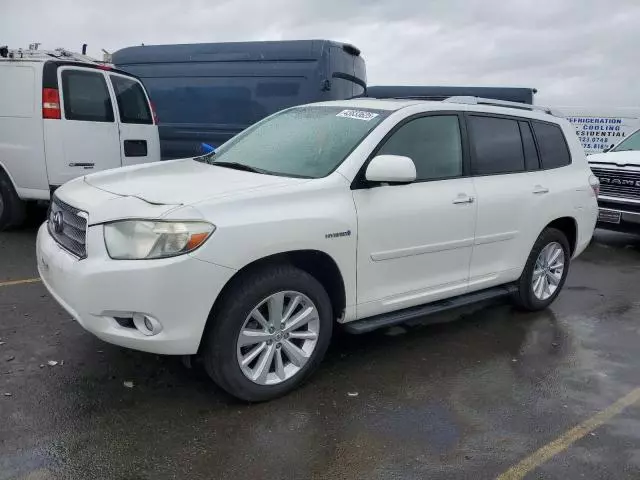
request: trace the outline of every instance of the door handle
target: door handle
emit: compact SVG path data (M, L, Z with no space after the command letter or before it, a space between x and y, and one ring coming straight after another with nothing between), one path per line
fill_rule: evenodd
M453 200L452 204L469 204L474 202L475 198L472 196L468 196L464 194L460 194L457 198Z
M549 193L549 189L544 187L540 185L536 185L532 193L535 194L544 194Z

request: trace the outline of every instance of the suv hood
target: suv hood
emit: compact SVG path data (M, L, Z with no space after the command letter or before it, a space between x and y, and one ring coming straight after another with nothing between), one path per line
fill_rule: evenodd
M640 151L621 151L619 152L613 152L589 155L588 160L589 163L600 164L609 164L622 167L625 166L640 166Z
M85 182L96 188L116 195L134 197L152 204L169 205L188 205L208 199L222 197L246 191L300 184L309 180L305 179L284 177L235 170L224 167L219 167L190 159L183 159L139 165L100 172L85 177Z

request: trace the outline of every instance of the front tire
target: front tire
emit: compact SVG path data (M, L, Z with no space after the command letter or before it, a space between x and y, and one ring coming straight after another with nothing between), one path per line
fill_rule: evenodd
M204 340L203 357L205 368L213 380L231 395L243 400L253 402L265 401L284 395L297 387L316 370L325 354L332 336L333 316L330 299L324 288L312 275L291 265L284 264L271 266L241 277L230 287L212 313Z
M553 302L560 292L565 282L568 272L571 257L569 243L563 232L553 228L547 228L540 235L534 244L522 274L517 283L517 290L514 295L514 301L517 306L527 311L537 311L545 309Z

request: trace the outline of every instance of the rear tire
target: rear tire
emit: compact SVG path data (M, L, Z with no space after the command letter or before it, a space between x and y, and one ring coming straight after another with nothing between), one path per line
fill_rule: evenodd
M0 169L0 232L8 229L22 225L26 216L26 208L25 204L18 196L7 174Z
M306 272L288 264L269 266L246 275L236 280L212 312L203 340L202 358L208 374L220 387L239 399L251 402L261 402L281 396L296 388L316 370L325 354L332 336L333 320L332 306L328 294L320 283ZM311 312L304 319L313 318L294 329L294 320L301 318L303 312ZM262 347L249 363L243 363ZM247 334L260 335L260 340L253 339ZM278 310L284 320L276 321ZM246 345L240 345L249 338ZM266 367L261 369L262 361Z
M520 279L516 282L517 290L514 294L513 300L518 307L529 311L538 311L547 308L556 298L562 289L567 276L571 257L569 243L563 232L553 228L547 228L540 235L534 244ZM559 267L561 261L562 269Z

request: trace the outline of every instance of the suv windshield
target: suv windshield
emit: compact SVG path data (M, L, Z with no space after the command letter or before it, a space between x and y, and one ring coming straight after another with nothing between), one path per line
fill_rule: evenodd
M610 150L611 152L632 151L640 151L640 129L632 134L626 139L618 145Z
M214 165L218 162L225 166L245 166L249 170L270 174L295 177L316 178L324 177L333 171L380 121L388 115L389 111L365 109L350 109L343 107L313 106L305 106L285 110L262 121L242 132L216 150L215 155L206 155L197 159Z

